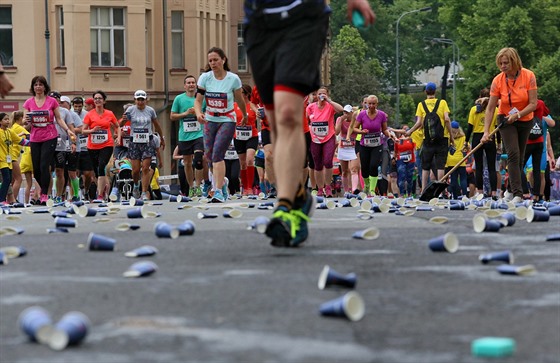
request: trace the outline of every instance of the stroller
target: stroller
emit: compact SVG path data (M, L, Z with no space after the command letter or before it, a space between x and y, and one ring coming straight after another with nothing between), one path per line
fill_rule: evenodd
M124 200L129 200L132 195L133 188L132 167L128 159L119 159L114 161L115 167L111 170L114 174L111 186L111 193L109 198L113 201Z

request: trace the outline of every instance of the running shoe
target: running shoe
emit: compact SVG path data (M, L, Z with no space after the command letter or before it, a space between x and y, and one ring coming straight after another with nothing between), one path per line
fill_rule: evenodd
M224 194L223 196L222 190L218 189L217 188L214 192L214 194L211 201L214 203L224 203L225 201Z
M325 196L328 198L332 198L333 194L332 196L332 189L330 185L326 185L325 188Z
M277 192L275 187L272 187L269 192L267 196L267 198L276 198L277 196Z
M80 201L80 197L76 196L74 196L71 198L71 202L78 202Z
M141 193L139 189L139 188L134 187L136 188L133 189L133 196L135 199L139 199L141 197Z
M302 243L307 239L308 235L308 228L307 224L312 216L316 208L316 200L309 191L305 191L304 197L296 197L294 204L294 209L290 212L299 218L299 228L291 242L291 246L295 247Z
M202 187L202 197L207 198L208 198L210 189L211 189L211 183L209 182L204 182L203 186Z
M299 226L299 218L297 215L293 214L285 206L279 206L276 210L266 229L265 234L272 239L270 244L275 247L290 247L292 239L296 236L296 231Z
M41 194L39 202L39 204L45 206L49 198L48 195L44 194Z
M146 192L142 192L140 197L142 201L148 201L149 199Z
M63 201L61 196L57 196L53 198L54 204L59 204L63 202L61 201Z
M224 177L224 184L222 188L222 193L224 197L225 200L227 200L229 196L229 192L228 188L229 180L227 177Z

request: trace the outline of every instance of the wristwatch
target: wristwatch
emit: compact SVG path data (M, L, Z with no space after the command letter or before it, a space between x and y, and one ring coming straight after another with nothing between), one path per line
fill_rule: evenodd
M522 118L521 117L521 115L519 111L517 114L518 119Z

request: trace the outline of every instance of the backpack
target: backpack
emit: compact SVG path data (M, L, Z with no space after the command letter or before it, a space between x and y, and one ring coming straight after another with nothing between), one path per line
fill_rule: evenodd
M433 143L443 139L444 137L444 129L437 111L441 100L438 99L432 111L429 111L425 102L425 100L421 103L426 113L424 120L424 132L425 140L430 143Z
M542 136L543 136L543 129L542 124L538 117L534 117L532 121L532 128L529 135L529 140L535 140Z

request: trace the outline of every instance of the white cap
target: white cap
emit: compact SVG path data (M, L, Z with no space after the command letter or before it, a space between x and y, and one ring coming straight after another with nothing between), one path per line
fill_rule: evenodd
M145 91L141 90L137 90L134 94L134 98L136 99L141 98L147 99L147 93Z
M346 112L352 112L353 110L352 106L348 104L344 106L343 110Z
M60 101L63 102L68 102L66 103L71 104L71 99L67 96L61 96Z

